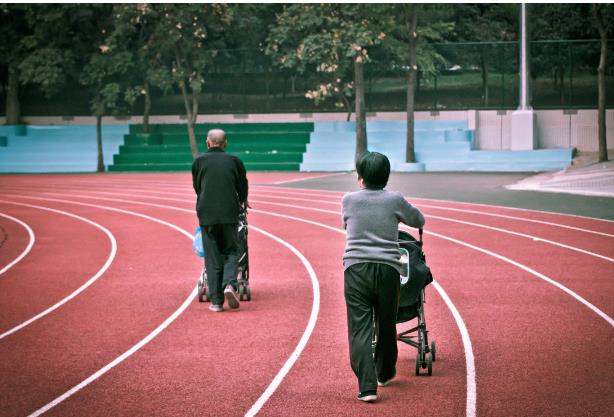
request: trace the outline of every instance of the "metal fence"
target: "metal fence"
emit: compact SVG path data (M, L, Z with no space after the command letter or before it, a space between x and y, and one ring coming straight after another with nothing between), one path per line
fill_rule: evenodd
M216 63L207 73L204 93L201 98L199 108L203 114L228 113L260 113L297 112L302 113L344 111L333 99L317 104L305 97L306 91L313 89L322 81L316 69L300 74L275 67L268 56L258 50L225 50L220 53ZM445 60L434 76L419 76L415 101L417 110L506 109L515 109L518 105L518 42L485 43L444 43L431 45ZM560 108L595 108L597 104L597 69L601 44L596 40L575 41L534 41L530 43L532 106L537 109ZM373 62L365 67L367 111L404 111L406 104L406 87L407 67L386 58L379 58L374 50ZM22 111L28 115L88 115L89 109L87 93L77 85L48 100L33 88L27 88L22 91ZM184 109L183 101L179 93L165 96L154 90L152 114L182 114ZM607 91L614 91L614 40L609 43L607 85ZM607 97L607 107L614 107L614 93ZM139 114L143 103L138 103L131 113Z

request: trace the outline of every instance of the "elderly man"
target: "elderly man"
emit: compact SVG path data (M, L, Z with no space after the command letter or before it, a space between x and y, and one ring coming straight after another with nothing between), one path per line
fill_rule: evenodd
M208 151L193 161L192 169L193 187L197 196L196 210L202 232L205 265L211 301L210 310L216 312L223 311L224 298L231 309L237 309L239 305L239 298L237 294L237 273L239 253L238 240L238 218L240 209L247 207L248 184L244 165L239 158L224 151L227 145L225 131L218 129L208 131L206 140Z

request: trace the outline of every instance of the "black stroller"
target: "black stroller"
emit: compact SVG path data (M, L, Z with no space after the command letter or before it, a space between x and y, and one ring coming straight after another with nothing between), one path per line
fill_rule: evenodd
M238 235L239 245L241 254L238 263L237 279L239 299L242 301L251 301L251 293L249 281L249 268L248 245L248 233L247 214L246 210L242 210L239 214ZM206 270L204 266L198 282L198 296L199 302L210 301L210 294L207 282L207 275Z
M432 375L432 364L436 359L436 345L434 341L429 345L424 309L425 297L425 287L433 281L432 273L425 262L425 256L422 249L423 243L422 236L424 231L419 228L419 241L407 232L399 230L399 243L401 254L401 260L407 273L401 276L401 291L396 323L402 323L417 318L417 326L397 334L397 340L417 348L416 365L415 369L416 375L420 375L421 368L428 370L428 376Z

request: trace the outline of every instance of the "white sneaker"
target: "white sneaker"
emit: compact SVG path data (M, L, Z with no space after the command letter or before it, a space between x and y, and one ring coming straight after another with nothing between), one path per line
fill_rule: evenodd
M216 304L212 304L209 306L209 310L215 312L222 312L223 310L223 306L221 305Z
M224 291L224 295L226 300L228 304L231 309L238 309L240 304L239 302L239 298L236 292L232 286L231 285L227 285Z

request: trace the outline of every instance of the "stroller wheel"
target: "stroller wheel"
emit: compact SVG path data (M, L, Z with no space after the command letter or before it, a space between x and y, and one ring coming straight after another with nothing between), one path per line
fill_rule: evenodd
M421 357L420 353L417 353L416 359L415 372L416 376L418 376L420 375L421 361Z
M209 302L210 300L210 292L208 287L206 288L205 289L205 301Z
M247 301L251 301L251 291L248 283L247 285L246 283L245 288L245 298Z
M431 349L432 361L435 362L436 360L436 345L434 340L431 344Z
M433 362L431 354L427 354L426 357L426 363L428 371L428 376L431 376L432 374L432 362Z
M198 284L198 299L200 303L204 302L204 298L203 297L204 293L203 288L200 282Z
M245 290L244 289L244 285L240 284L239 287L238 292L240 301L244 301Z

